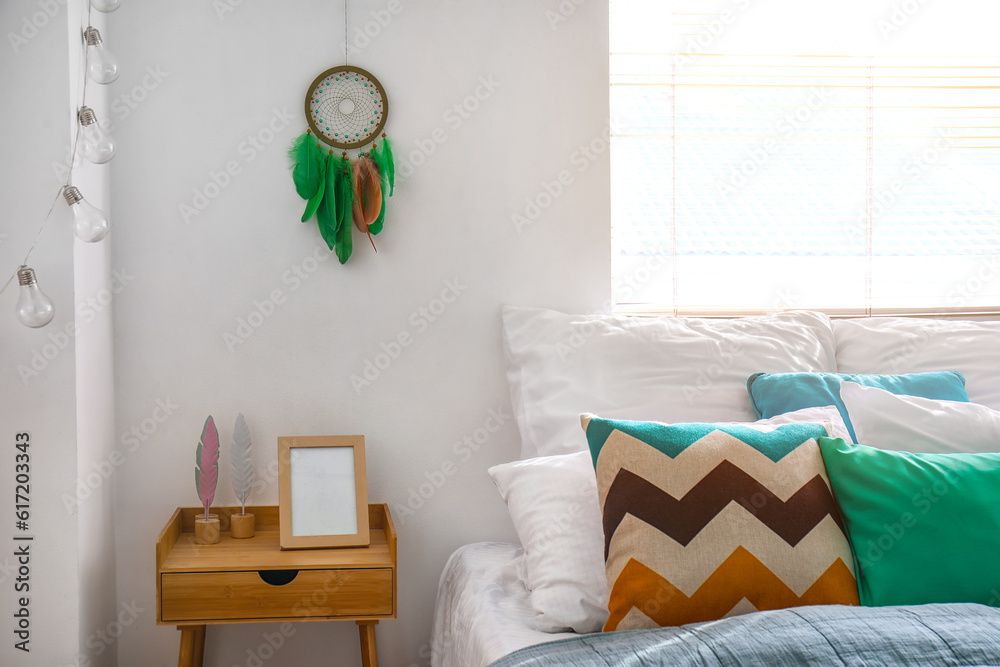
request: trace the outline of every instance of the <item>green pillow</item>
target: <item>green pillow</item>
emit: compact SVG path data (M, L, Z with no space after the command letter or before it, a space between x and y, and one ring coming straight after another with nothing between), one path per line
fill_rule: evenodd
M819 438L819 444L836 500L844 517L855 560L861 604L869 606L962 602L1000 606L1000 453L913 454L846 443L843 439Z

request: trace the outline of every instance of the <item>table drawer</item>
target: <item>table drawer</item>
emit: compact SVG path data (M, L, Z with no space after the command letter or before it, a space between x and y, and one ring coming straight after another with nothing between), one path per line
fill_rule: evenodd
M161 621L202 621L247 619L340 617L392 615L392 569L342 569L337 570L303 570L289 573L276 584L267 583L257 571L235 572L167 573L161 574ZM263 572L264 576L274 581L273 573Z

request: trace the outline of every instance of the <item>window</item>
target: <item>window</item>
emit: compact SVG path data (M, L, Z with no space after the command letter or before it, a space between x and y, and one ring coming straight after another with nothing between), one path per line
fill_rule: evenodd
M808 0L611 0L612 241L616 307L621 311L663 311L679 314L735 314L805 307L843 315L945 312L1000 312L1000 59L994 33L1000 16L995 0L916 0L819 2Z

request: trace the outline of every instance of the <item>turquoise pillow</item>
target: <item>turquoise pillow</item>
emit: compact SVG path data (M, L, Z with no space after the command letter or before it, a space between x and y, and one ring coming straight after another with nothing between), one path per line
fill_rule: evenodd
M845 406L840 396L840 385L842 381L850 381L864 386L880 388L897 395L908 395L932 399L968 402L964 376L956 371L937 371L923 373L888 375L866 374L843 374L824 372L758 373L749 376L747 387L753 407L759 419L770 418L780 414L806 408L836 405L854 442L857 438Z
M1000 453L919 454L883 450L824 437L818 440L836 501L845 520L853 552L861 602L867 606L904 605L959 602L1000 606Z

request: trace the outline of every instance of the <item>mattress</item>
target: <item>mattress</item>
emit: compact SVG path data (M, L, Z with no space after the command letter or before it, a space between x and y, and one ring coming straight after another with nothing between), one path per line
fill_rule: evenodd
M528 591L523 584L523 548L516 544L492 542L468 544L454 552L445 566L439 585L432 630L431 667L483 667L516 650L541 643L580 636L573 633L544 633L532 628L533 612Z

